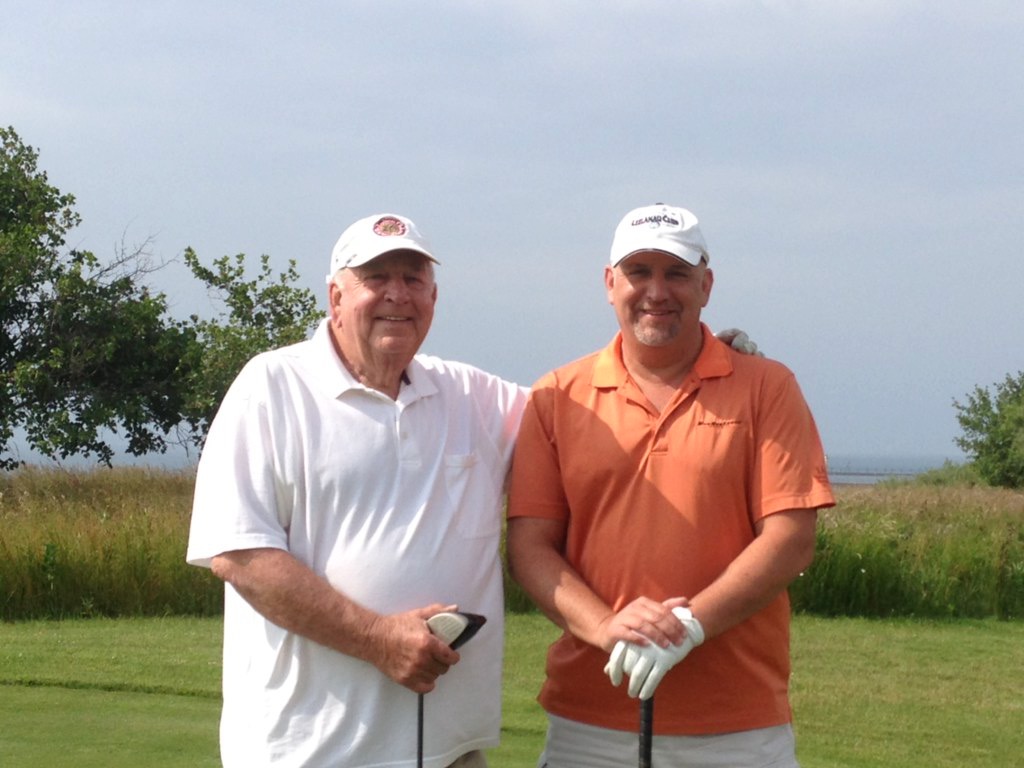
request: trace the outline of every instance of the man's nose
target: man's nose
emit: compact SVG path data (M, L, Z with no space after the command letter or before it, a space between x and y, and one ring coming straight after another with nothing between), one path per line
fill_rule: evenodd
M407 301L409 296L409 289L402 277L396 277L389 280L386 285L385 292L385 297L395 303L401 303Z
M669 296L668 284L665 275L653 274L647 284L647 294L649 299L660 301L667 299Z

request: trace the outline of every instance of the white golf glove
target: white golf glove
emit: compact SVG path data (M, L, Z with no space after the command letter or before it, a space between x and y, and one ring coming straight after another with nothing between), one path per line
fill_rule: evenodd
M715 334L718 339L727 344L735 350L744 354L764 357L763 353L759 351L756 343L750 339L747 333L737 328L730 328L720 331Z
M634 698L649 699L667 672L686 657L692 649L702 644L705 638L703 627L687 607L672 608L673 613L684 625L686 633L683 643L663 648L653 643L643 646L623 641L617 642L604 669L614 686L618 686L624 674L630 677L628 695Z

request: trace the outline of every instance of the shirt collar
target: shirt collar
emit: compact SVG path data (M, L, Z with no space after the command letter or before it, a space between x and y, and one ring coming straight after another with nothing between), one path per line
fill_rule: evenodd
M310 366L330 397L337 399L351 391L375 393L376 391L359 382L344 364L336 352L329 330L329 319L324 319L317 327L310 341ZM437 387L430 379L420 361L414 358L403 373L398 402L407 403L437 392Z
M728 346L716 338L705 324L701 323L703 339L702 348L690 374L700 380L729 376L733 372L733 367ZM600 351L592 373L592 385L596 388L621 388L628 379L628 372L624 364L622 354L622 335L620 330L605 348Z

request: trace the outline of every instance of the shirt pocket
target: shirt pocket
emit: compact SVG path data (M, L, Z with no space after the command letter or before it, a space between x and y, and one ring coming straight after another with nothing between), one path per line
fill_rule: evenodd
M467 538L478 538L495 535L500 531L500 511L497 505L497 499L486 467L480 461L476 453L468 454L445 454L444 459L444 469L446 490L453 509L458 533Z

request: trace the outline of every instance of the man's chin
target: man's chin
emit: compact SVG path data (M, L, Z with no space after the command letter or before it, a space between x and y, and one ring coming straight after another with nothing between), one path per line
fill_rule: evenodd
M408 336L404 335L393 335L379 338L374 345L378 351L385 354L413 356L418 350L423 340L417 336L410 334Z
M675 341L679 335L678 330L674 329L654 329L647 327L640 327L634 326L633 331L634 336L637 341L644 346L657 347L667 346Z

